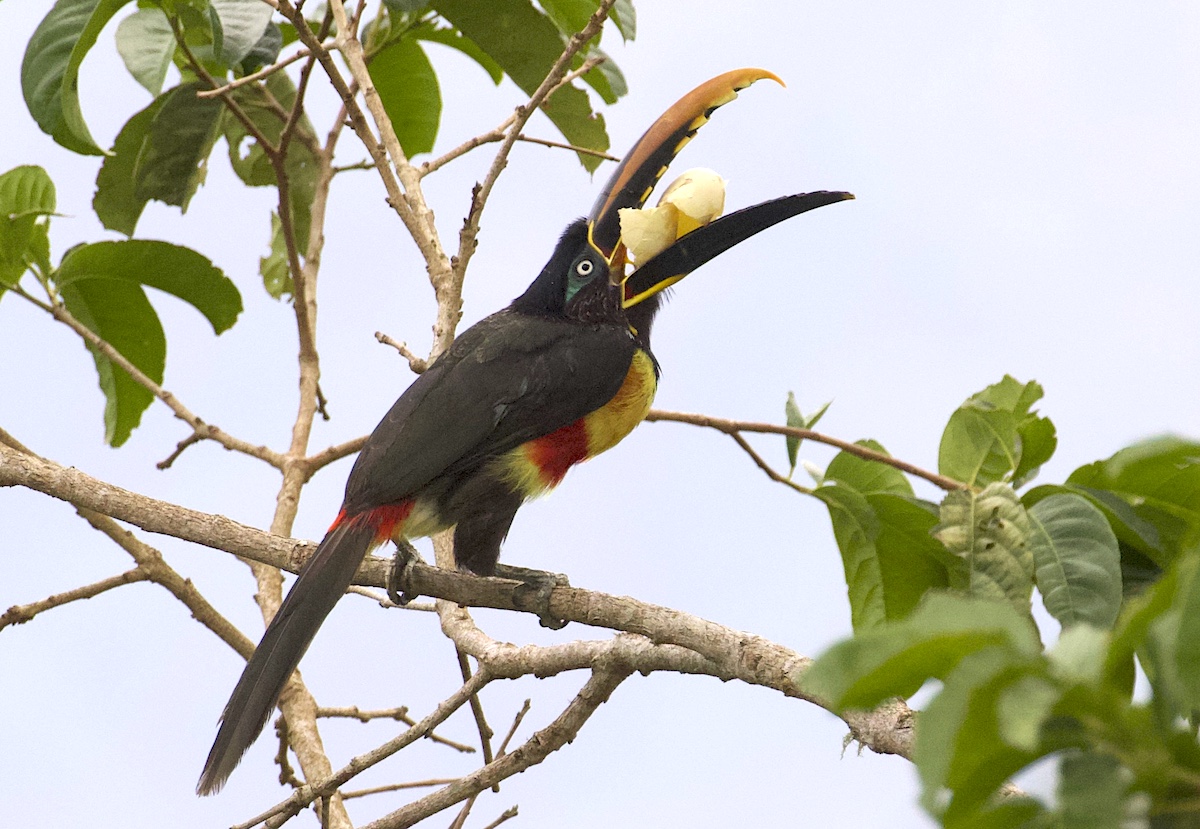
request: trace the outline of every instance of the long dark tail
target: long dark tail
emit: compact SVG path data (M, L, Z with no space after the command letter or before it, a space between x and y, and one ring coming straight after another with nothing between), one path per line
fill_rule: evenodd
M332 528L301 572L248 663L222 714L218 733L197 786L197 794L208 795L219 790L263 728L283 689L325 619L349 585L376 536L376 529L366 523L348 522Z

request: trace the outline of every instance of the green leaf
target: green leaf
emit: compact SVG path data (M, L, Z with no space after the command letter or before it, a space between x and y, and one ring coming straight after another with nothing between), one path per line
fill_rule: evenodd
M1041 677L1030 674L1022 677L1001 691L997 701L996 717L999 737L1009 746L1023 751L1034 752L1039 746L1042 726L1062 696L1062 690L1053 683Z
M429 4L429 0L384 0L384 4L390 12L409 14L415 14L425 9Z
M806 428L806 422L799 408L793 392L789 391L785 405L786 425L791 428ZM797 463L798 449L802 439L791 435L785 437L786 447L789 463L789 478L794 471Z
M1192 713L1193 708L1188 687L1180 673L1182 662L1180 658L1182 612L1180 606L1176 604L1151 622L1138 652L1139 662L1153 690L1152 707L1160 726L1167 726ZM1185 593L1188 581L1184 580L1181 586L1181 594Z
M572 70L580 67L586 58L601 57L603 61L583 75L582 79L598 93L604 102L611 105L628 93L628 86L623 73L607 53L594 46L585 53L576 54L576 59L572 61Z
M1060 493L1040 500L1027 512L1032 526L1029 546L1036 570L1036 580L1047 610L1065 627L1082 622L1108 629L1115 621L1121 605L1122 591L1118 542L1103 513L1088 500L1076 494Z
M402 38L378 53L369 63L369 71L404 152L409 158L432 150L438 130L442 104L436 73L418 42L411 38Z
M1173 604L1179 609L1179 621L1174 650L1175 669L1180 685L1180 693L1189 711L1200 711L1200 578L1193 569L1181 580L1179 596Z
M211 8L219 20L221 37L216 56L229 67L238 64L248 55L264 35L273 12L272 7L261 0L209 0Z
M975 813L942 823L945 829L1060 829L1057 825L1050 823L1049 813L1041 804L1032 798L1013 794L996 802L990 802Z
M1035 477L1043 464L1051 458L1057 446L1056 428L1049 418L1029 415L1018 426L1018 432L1021 442L1021 457L1013 476L1013 487L1018 488L1025 485Z
M636 12L632 0L617 0L610 12L610 17L617 27L624 41L628 42L636 38Z
M1021 418L1030 412L1031 406L1044 396L1043 388L1036 381L1022 383L1009 375L1005 375L1002 380L973 395L971 399L981 402L985 402L996 408L1012 413Z
M273 23L269 23L262 35L249 52L240 63L240 68L243 74L249 74L275 62L283 46L283 36L280 26Z
M1017 420L1012 413L992 408L988 404L973 400L969 400L953 413L944 431L939 449L939 473L972 486L982 486L1008 479L1019 463L1020 450L1018 443Z
M1200 567L1200 555L1193 553L1183 557L1165 573L1163 577L1147 591L1127 602L1115 627L1105 667L1106 674L1112 678L1119 673L1147 639L1150 626L1158 619L1170 611L1175 602L1181 583L1186 585L1191 573Z
M84 325L102 338L154 382L161 384L165 365L166 342L159 320L140 285L133 283L98 279L81 281L60 286L59 292L68 311ZM106 442L116 448L125 443L153 400L153 394L89 344L106 402L104 417Z
M930 533L937 521L936 508L912 497L906 480L891 475L898 470L842 452L831 462L825 480L812 494L826 504L842 558L855 631L862 631L908 615L929 589L946 587L966 580L962 562L950 555ZM884 451L876 442L863 442L871 448Z
M1155 528L1159 539L1158 548L1139 548L1161 567L1165 567L1185 549L1200 541L1200 443L1173 436L1165 436L1144 441L1117 452L1111 458L1078 468L1067 479L1068 484L1113 492L1130 505L1137 516Z
M65 256L54 276L55 283L60 287L91 281L133 283L155 288L171 294L195 307L211 324L216 334L220 334L232 326L243 309L240 295L232 281L206 257L191 249L159 241L126 240L95 243L74 248Z
M197 97L199 84L189 82L165 93L165 100L152 119L136 165L134 190L137 197L144 201L153 199L179 207L185 213L189 201L205 178L208 158L219 133L223 108L219 99Z
M56 194L54 184L44 169L38 166L22 165L0 175L0 293L16 285L31 263L42 263L48 254L43 255L41 246L48 245L45 222L38 220L54 213L56 206Z
M146 297L143 284L173 294L201 311L218 334L231 327L242 308L240 296L232 282L206 258L192 250L161 242L134 240L78 246L67 253L53 279L68 311L120 353L155 383L161 384L165 366L166 342L159 318ZM105 416L105 440L114 447L124 444L140 421L142 414L153 400L153 394L102 353L90 346L106 401Z
M880 524L875 541L881 579L885 614L888 620L900 619L908 615L928 591L945 588L964 590L968 582L968 573L962 560L950 554L931 533L938 521L937 506L911 497L890 493L870 493L865 498Z
M132 236L145 205L152 199L180 207L183 211L205 177L208 158L222 122L222 105L219 100L198 98L195 93L200 84L188 83L169 90L127 121L118 135L111 154L104 161L98 175L93 206L104 227Z
M1001 381L972 396L952 415L943 436L939 454L939 468L942 473L971 485L981 485L1011 479L1016 488L1033 479L1042 464L1052 456L1057 442L1053 423L1030 409L1043 395L1043 388L1036 382L1022 383L1006 375Z
M138 195L138 187L141 181L139 166L143 150L148 146L150 125L172 92L159 97L146 108L132 116L121 129L110 153L103 162L97 175L96 190L93 200L93 208L104 227L128 236L133 236L138 221L149 199Z
M875 541L879 528L878 520L864 497L850 486L827 484L816 488L812 494L824 502L829 511L836 541L841 553L851 609L852 623L855 631L869 630L883 624L887 618L883 592L883 581Z
M168 18L160 8L151 7L139 9L133 14L123 19L117 27L116 36L117 49L131 75L156 98L160 94L176 48L176 40Z
M42 167L34 165L24 165L13 168L0 176L0 217L11 219L32 215L37 216L54 214L56 207L56 191L52 180Z
M1041 650L1034 625L1007 603L931 592L908 618L859 634L834 646L814 662L801 678L804 689L828 701L837 710L871 708L892 697L908 698L930 678L945 679L966 656L987 649L1002 648L1014 662L1023 663L1037 658Z
M546 0L540 4L564 35L570 36L582 30L600 5L599 0ZM625 41L633 40L636 35L636 14L631 0L619 0L609 12L609 19L613 21Z
M1111 643L1111 631L1083 623L1064 630L1052 649L1047 654L1051 675L1069 685L1097 686L1106 678L1105 667Z
M453 28L435 28L430 24L424 24L413 29L409 33L412 37L429 42L438 43L456 49L473 60L480 65L497 86L503 80L504 72L502 68L477 45Z
M850 453L843 451L837 454L828 466L825 475L826 479L838 480L848 484L858 491L865 494L885 492L911 496L914 492L904 473L894 467L877 461L864 459ZM887 455L883 446L874 440L857 440L856 445Z
M599 8L599 3L593 0L540 0L540 4L548 16L554 23L561 33L569 37L582 30L587 24L591 16Z
M1064 755L1060 764L1058 791L1063 829L1121 829L1126 826L1124 822L1124 804L1131 775L1115 758L1090 752L1072 751Z
M294 284L292 279L282 227L277 213L272 212L271 219L272 235L271 233L270 251L266 257L260 258L260 271L267 293L274 299L280 299L285 295L294 296Z
M22 88L27 107L40 128L66 149L82 154L100 155L104 153L92 137L83 118L78 95L78 73L83 60L106 24L129 0L58 0L37 28L26 47L21 70Z
M1073 493L1085 498L1102 512L1120 543L1126 545L1154 559L1159 559L1165 556L1158 532L1154 525L1140 517L1129 502L1112 491L1073 484L1039 486L1027 492L1022 499L1028 509L1039 501L1056 493Z
M435 0L431 6L493 59L527 95L533 95L563 50L562 36L552 21L526 0L493 0L485 4L464 0ZM556 91L543 105L542 109L570 144L603 152L610 147L602 116L593 112L586 93L571 84ZM602 159L581 154L579 160L588 171L595 171Z
M966 490L956 490L948 493L941 505L941 522L934 534L950 552L962 558L967 564L969 571L969 591L971 595L1006 599L1019 609L1029 612L1035 563L1028 544L1031 531L1029 517L1011 487L994 482L978 493Z
M833 401L828 401L818 408L816 412L807 419L806 428L813 429L827 412Z
M1018 721L1008 720L1003 723L1009 736L1018 737L1045 716L1045 688L1035 684L1021 683L1029 664L1007 649L992 647L965 656L945 680L941 691L929 704L923 712L914 747L914 758L923 783L922 803L933 814L944 813L948 824L976 811L990 800L997 789L1009 776L1036 758L1037 752L1010 746L1001 730L1001 700L1006 692L1017 698L1003 707L1007 715L1018 717ZM953 798L942 809L943 793L947 789ZM1018 710L1022 701L1034 706L1033 710L1022 712Z

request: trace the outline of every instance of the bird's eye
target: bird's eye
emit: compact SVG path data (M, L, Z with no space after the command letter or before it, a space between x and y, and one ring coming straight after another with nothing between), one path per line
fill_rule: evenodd
M577 263L575 270L577 275L585 277L590 275L594 269L594 265L589 259L584 259Z

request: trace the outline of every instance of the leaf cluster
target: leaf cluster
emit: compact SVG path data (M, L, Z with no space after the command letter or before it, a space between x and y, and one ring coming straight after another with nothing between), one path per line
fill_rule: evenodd
M829 649L799 681L841 711L874 707L893 697L909 697L933 679L941 685L919 718L914 753L923 786L922 805L946 827L1170 827L1187 825L1200 801L1200 754L1195 725L1200 695L1200 444L1171 436L1146 440L1072 472L1063 484L1044 484L1018 494L1052 455L1057 443L1053 423L1032 409L1044 392L1036 382L1021 383L1008 376L965 401L949 418L939 450L939 473L963 482L937 504L917 498L903 473L883 463L839 453L812 494L827 505L844 566L856 636ZM1059 757L1057 802L1050 804L1002 791L1006 781L1041 758ZM1034 587L1062 631L1053 647L1045 649L1031 607ZM1137 665L1148 679L1149 699L1133 697Z
M278 188L280 206L271 214L269 251L259 262L264 288L274 299L291 298L312 234L312 208L322 177L332 177L332 146L325 148L305 114L298 84L281 67L304 54L299 31L260 0L140 0L115 28L116 47L128 71L154 99L128 119L107 151L95 141L84 118L78 82L82 65L105 26L129 5L131 0L58 0L39 24L26 47L20 75L25 102L37 125L65 149L102 157L92 206L103 226L130 239L68 250L57 267L51 264L48 228L55 206L54 185L41 167L19 167L0 177L0 296L29 274L43 286L48 309L59 308L118 352L116 358L89 342L105 397L106 440L115 447L126 441L155 395L121 366L122 359L154 384L162 384L166 351L165 333L142 287L150 286L183 298L207 316L218 334L232 325L242 307L239 291L200 253L166 243L133 241L141 215L152 200L185 210L204 181L217 142L226 142L230 165L245 186ZM505 0L484 4L451 0L387 0L360 27L371 77L408 157L433 150L443 108L438 79L427 53L430 43L453 48L473 59L497 85L507 75L526 93L534 91L563 51L564 42L599 8L594 0L545 0L538 9L528 0ZM574 146L600 151L609 148L604 123L584 89L565 84L543 106L551 121ZM607 59L581 77L604 102L613 103L627 91L620 70ZM631 1L621 0L611 13L622 38L635 37L636 21ZM331 13L305 22L317 39L337 38ZM595 41L576 54L575 65L603 55ZM596 155L578 154L589 171L600 162Z

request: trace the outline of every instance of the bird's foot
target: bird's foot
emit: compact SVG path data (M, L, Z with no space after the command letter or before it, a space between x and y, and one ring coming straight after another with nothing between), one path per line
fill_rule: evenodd
M497 564L494 573L495 577L522 582L513 592L514 605L520 610L536 613L542 626L554 630L562 629L568 622L553 615L550 611L551 594L556 587L569 587L570 583L566 575L552 572L501 564Z
M403 607L420 596L416 593L409 593L407 587L410 574L414 564L420 560L419 552L406 540L397 542L397 548L393 558L393 565L388 579L387 592L389 599L394 603Z

